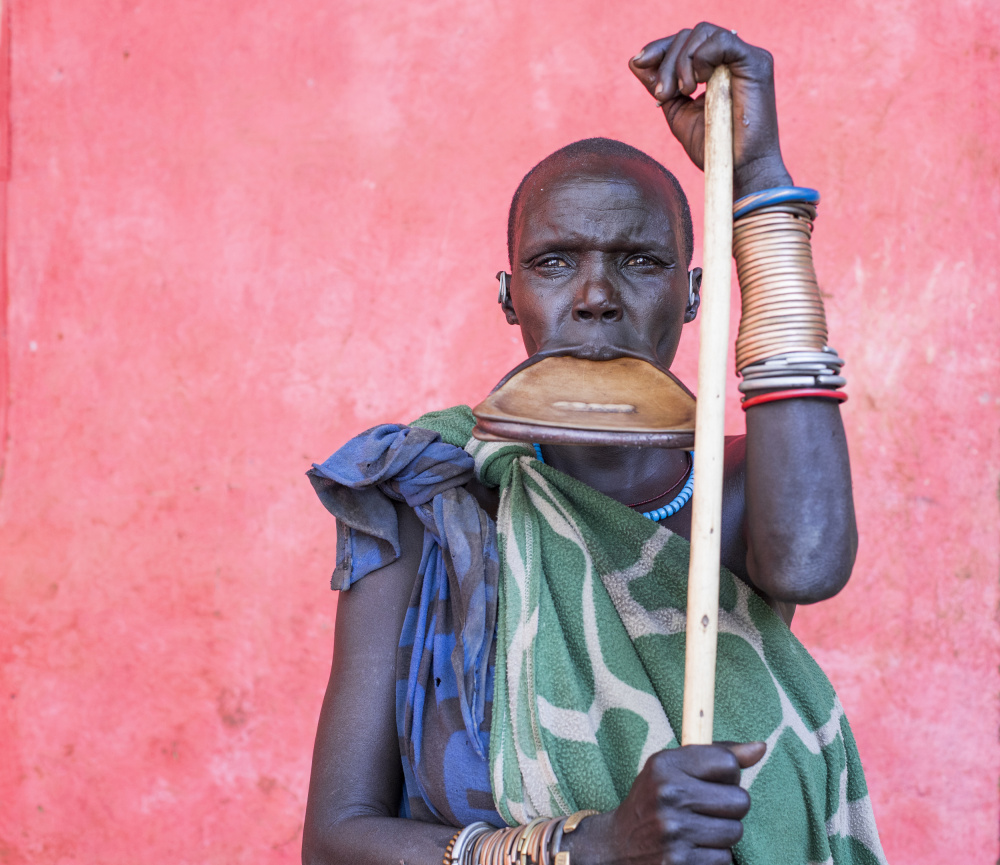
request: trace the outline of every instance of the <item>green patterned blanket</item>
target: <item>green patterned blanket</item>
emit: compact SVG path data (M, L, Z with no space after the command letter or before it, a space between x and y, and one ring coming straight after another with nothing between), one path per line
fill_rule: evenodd
M422 417L413 425L432 429L473 456L478 478L501 491L497 524L501 562L495 683L490 751L493 795L499 812L511 825L588 808L611 810L621 802L647 758L659 750L680 746L689 542L584 484L536 460L530 446L486 443L471 438L472 414L466 406ZM828 679L786 625L747 585L722 569L715 721L715 740L767 742L766 757L742 774L753 804L734 854L738 864L885 863L855 743L842 707Z

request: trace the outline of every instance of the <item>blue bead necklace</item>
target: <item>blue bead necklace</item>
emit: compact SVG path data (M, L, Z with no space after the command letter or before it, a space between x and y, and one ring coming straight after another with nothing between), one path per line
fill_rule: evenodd
M692 458L691 467L686 482L681 490L673 500L666 505L651 511L643 512L642 516L656 522L673 515L685 506L692 496L694 480L694 464L693 460L694 450L689 452ZM534 443L534 448L537 459L544 464L544 460L540 444Z

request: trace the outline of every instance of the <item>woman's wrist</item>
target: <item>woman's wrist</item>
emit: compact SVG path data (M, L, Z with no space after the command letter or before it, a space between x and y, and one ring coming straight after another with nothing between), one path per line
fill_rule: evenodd
M758 158L749 162L734 171L734 184L733 197L735 201L747 195L768 189L785 186L792 186L793 182L791 176L787 170L779 153Z
M563 835L559 850L568 852L571 865L597 865L615 861L611 841L611 829L614 812L605 812L585 818L574 831Z

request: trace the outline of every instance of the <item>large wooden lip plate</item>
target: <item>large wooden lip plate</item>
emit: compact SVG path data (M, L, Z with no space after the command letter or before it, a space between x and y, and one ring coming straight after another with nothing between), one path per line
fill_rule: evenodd
M508 374L487 398L473 409L477 422L472 435L487 441L527 441L550 443L688 448L694 446L695 398L673 375L641 359L628 357L597 361L562 355L531 359Z

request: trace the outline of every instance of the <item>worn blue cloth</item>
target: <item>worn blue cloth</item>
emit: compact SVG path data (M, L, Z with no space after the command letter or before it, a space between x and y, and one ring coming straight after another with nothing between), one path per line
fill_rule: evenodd
M431 430L386 424L360 434L308 474L318 496L338 522L338 552L332 587L344 591L362 577L397 560L401 553L395 500L411 507L425 528L422 557L397 651L397 728L406 786L402 815L464 826L479 819L503 826L493 804L488 770L490 705L493 692L493 673L490 655L496 625L499 564L495 525L464 486L474 475L473 458Z

